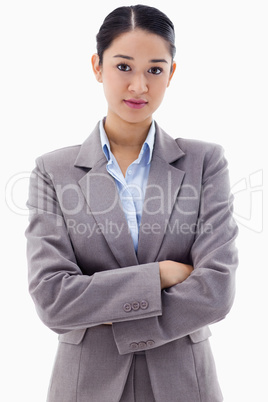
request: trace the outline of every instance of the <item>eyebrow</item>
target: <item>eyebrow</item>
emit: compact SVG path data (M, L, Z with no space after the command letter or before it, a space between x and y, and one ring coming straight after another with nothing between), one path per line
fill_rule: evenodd
M154 63L166 63L168 64L167 60L163 59L151 59L153 60L149 60L149 62ZM123 58L129 60L134 60L134 58L126 55L117 54L119 55L115 55L114 58Z

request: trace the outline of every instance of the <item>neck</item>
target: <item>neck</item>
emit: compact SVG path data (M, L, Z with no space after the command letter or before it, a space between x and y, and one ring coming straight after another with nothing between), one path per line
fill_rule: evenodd
M130 123L121 119L116 116L112 116L108 113L105 123L104 127L111 146L111 148L119 147L136 148L141 148L148 134L149 129L152 122L152 117L151 117L142 122L136 123Z

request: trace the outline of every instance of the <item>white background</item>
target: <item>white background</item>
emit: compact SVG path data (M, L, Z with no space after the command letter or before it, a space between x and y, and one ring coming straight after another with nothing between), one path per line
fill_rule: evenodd
M267 1L211 0L159 1L155 0L142 3L158 7L172 19L176 27L178 68L164 101L155 118L162 127L174 137L195 138L219 143L224 146L229 161L231 182L235 196L235 215L240 228L240 235L237 242L240 254L240 264L237 277L237 296L233 309L225 320L212 326L213 335L211 339L220 381L226 402L268 402L267 371L267 266L265 257L267 246L267 227L264 208L267 170L265 139L268 133L267 112L268 100ZM47 0L1 1L0 17L1 59L0 69L1 89L1 186L3 190L1 198L1 346L2 381L0 399L5 402L14 401L44 402L57 344L57 336L39 321L27 290L27 270L24 233L27 223L25 204L27 197L29 172L34 166L35 157L59 147L82 143L106 112L106 106L101 85L96 82L90 67L90 57L95 51L95 36L105 16L117 6L132 5L131 1Z

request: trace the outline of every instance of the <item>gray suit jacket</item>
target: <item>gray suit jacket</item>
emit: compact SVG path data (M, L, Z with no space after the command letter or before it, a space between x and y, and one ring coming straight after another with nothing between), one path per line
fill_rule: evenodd
M208 325L224 318L231 308L234 299L237 252L234 244L237 228L232 216L232 197L230 193L227 164L220 146L199 141L172 138L156 125L156 137L143 210L138 249L136 255L115 183L106 170L106 159L101 148L98 126L83 144L58 150L38 158L31 179L28 206L30 210L30 222L26 232L28 241L29 289L41 320L59 335L59 347L52 376L48 398L48 402L119 402L126 381L134 352L145 351L153 390L156 402L216 402L222 400L208 338L211 334ZM186 281L161 292L158 262L167 259L194 265L194 271ZM113 322L113 326L101 325L107 322Z

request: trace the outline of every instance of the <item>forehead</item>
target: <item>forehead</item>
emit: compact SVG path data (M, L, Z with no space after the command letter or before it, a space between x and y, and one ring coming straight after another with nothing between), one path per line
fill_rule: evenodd
M165 39L158 35L144 30L139 29L135 29L135 30L120 34L117 38L115 38L108 49L103 54L112 57L116 54L124 54L136 58L141 57L145 57L149 59L163 58L164 56L171 59L169 47L169 43Z

